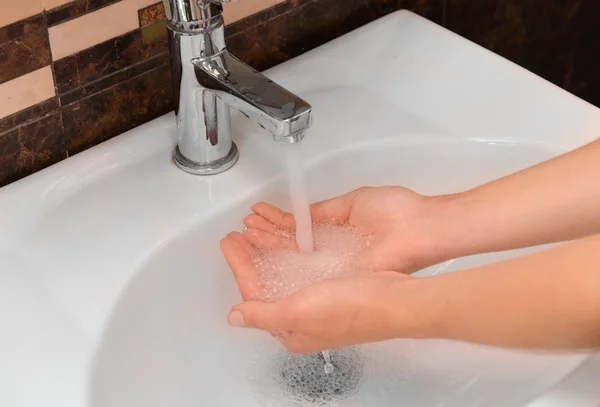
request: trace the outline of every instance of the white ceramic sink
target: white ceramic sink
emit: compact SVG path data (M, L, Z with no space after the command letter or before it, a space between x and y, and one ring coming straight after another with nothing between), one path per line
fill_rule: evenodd
M203 179L178 170L171 160L175 131L172 113L0 190L0 406L57 407L260 406L260 398L247 386L247 370L267 361L271 344L261 333L231 330L224 320L229 307L239 301L238 290L218 249L218 240L229 231L238 229L251 204L260 199L289 208L283 177L282 146L274 144L269 135L241 116L234 116L233 125L241 160L226 173ZM312 104L316 122L303 143L311 200L324 199L364 185L400 184L430 195L465 189L549 158L592 140L600 134L599 110L509 62L409 12L397 12L265 73ZM439 341L395 341L385 348L402 367L403 375L389 390L392 403L382 401L381 406L559 406L598 406L600 395L600 360L588 354L534 354ZM502 253L458 260L421 271L420 275L455 270L516 254ZM257 347L264 357L252 365ZM365 391L378 390L374 379Z

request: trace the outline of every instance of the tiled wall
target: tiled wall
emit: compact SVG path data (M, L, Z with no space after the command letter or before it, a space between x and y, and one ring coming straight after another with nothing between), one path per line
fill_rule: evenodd
M0 186L16 180L170 111L172 102L164 10L159 0L2 0L0 20ZM228 47L235 55L260 70L273 66L397 9L408 8L514 61L600 107L600 70L596 67L600 57L600 1L591 0L242 0L238 3L226 5L226 31Z

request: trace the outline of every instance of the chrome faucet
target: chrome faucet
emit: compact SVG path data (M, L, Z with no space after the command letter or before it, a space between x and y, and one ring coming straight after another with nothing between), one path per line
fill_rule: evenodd
M230 107L237 109L245 116L272 133L274 140L287 143L297 143L303 139L312 121L310 105L303 100L237 59L227 51L224 36L224 23L222 13L222 3L228 0L163 0L168 21L168 34L173 83L178 142L174 152L174 161L178 167L187 172L200 175L216 174L231 168L238 159L238 150L231 137Z

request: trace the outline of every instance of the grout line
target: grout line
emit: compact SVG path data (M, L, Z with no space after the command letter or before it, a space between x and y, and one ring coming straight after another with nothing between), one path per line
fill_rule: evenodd
M54 61L50 47L49 34L48 30L47 17L45 9L42 13L42 18L44 30L46 30L46 44L50 53L50 64L52 76L54 84L55 92L55 97L57 101L57 107L59 118L59 122L60 130L62 134L62 138L64 141L66 137L64 127L62 109L62 104L58 89L55 71ZM43 116L45 117L49 115Z
M59 91L58 89L56 77L54 64L54 60L50 51L50 65L53 81L55 92L55 96L58 97L59 95ZM46 14L44 11L42 15L44 27L45 30L48 35L47 24ZM50 46L49 37L47 34L46 39L46 44L48 48L49 52L50 50ZM61 105L60 101L60 98L58 98L58 103L59 109Z
M445 27L446 27L447 23L447 14L448 0L443 0L442 15L442 26Z

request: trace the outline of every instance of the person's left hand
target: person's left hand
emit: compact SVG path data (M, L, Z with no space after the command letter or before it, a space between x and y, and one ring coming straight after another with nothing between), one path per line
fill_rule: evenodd
M222 251L233 272L245 302L233 307L228 316L229 323L234 326L255 328L271 332L292 353L307 353L359 344L386 340L401 336L422 336L415 323L422 320L411 314L408 302L419 285L418 279L396 272L379 272L358 276L327 280L308 287L276 302L267 302L260 295L262 288L253 264L254 248L242 234L235 232L229 234L221 243Z

